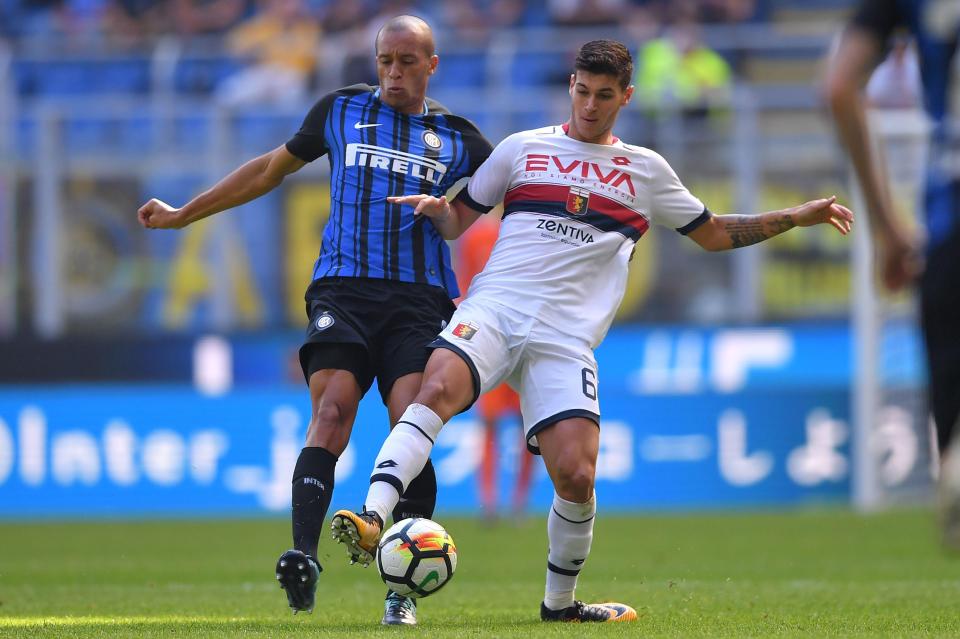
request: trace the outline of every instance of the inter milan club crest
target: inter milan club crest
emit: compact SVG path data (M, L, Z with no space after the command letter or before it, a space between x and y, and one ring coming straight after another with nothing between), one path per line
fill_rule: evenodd
M442 147L442 139L433 131L428 129L423 132L422 137L424 143L429 149L438 150Z
M589 190L580 187L570 186L566 204L566 210L570 213L576 215L582 215L586 213L588 209L589 195Z
M479 328L477 325L470 322L461 322L452 330L452 334L457 337L466 340L470 340L477 332Z
M328 312L324 312L316 319L315 325L318 331L322 331L327 329L335 323L333 316Z

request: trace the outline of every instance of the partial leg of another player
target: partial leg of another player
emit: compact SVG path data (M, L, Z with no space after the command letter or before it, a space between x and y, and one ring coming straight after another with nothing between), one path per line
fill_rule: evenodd
M932 256L921 289L921 318L927 359L930 407L936 427L938 448L940 452L940 472L937 489L938 507L943 547L949 551L960 552L960 440L960 343L956 338L956 331L960 323L960 307L952 287L960 270L953 261L944 261L942 252ZM938 269L931 273L930 268Z
M520 521L523 517L527 508L527 504L533 475L533 470L534 456L527 450L525 446L521 446L519 452L519 468L513 493L512 504L513 513L515 521Z
M596 500L594 492L595 469L599 446L599 428L593 420L583 417L574 417L559 421L538 432L536 436L547 470L555 489L554 499L548 518L549 551L547 565L545 597L541 607L541 620L548 621L593 622L632 621L638 619L635 610L628 605L616 603L586 604L575 599L575 590L579 574L590 552L596 511Z
M437 491L436 475L432 464L429 459L423 469L408 485L392 513L394 523L409 518L432 518L436 503ZM392 384L387 399L388 416L391 424L395 424L415 397L420 387L423 375L418 372L402 376ZM384 625L415 625L417 621L417 611L416 600L388 590L384 602L384 614L380 622Z
M469 367L460 356L446 349L438 348L431 355L424 372L422 384L414 400L402 414L378 453L363 511L358 513L347 510L338 510L333 517L334 539L345 545L350 556L364 565L372 561L387 516L396 508L401 495L425 466L436 439L446 421L471 403L475 395L473 377Z
M497 504L498 498L497 475L497 421L494 415L482 411L482 416L484 441L481 459L479 478L480 497L483 520L487 523L493 524L497 518Z
M352 371L324 369L311 373L309 382L312 410L305 445L298 458L292 478L292 527L294 548L284 553L276 563L276 578L286 592L289 606L294 612L313 611L318 578L322 569L316 558L320 532L332 497L335 468L338 458L346 448L363 391Z

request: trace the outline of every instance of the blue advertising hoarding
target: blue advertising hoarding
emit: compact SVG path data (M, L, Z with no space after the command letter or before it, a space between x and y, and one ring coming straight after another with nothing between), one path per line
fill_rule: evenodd
M196 514L207 515L285 511L289 506L291 472L303 441L309 408L303 393L293 390L238 392L215 398L199 396L189 389L147 387L139 388L76 388L69 390L24 389L0 394L0 513L7 516ZM849 477L849 433L846 393L835 391L782 393L758 392L690 398L674 396L610 400L604 402L597 490L606 509L671 508L794 503L812 500L841 499L847 494ZM475 510L478 506L476 484L482 446L482 426L470 413L454 419L440 436L434 454L440 488L439 508L445 511ZM371 466L387 427L384 409L375 401L363 402L351 444L338 465L335 504L358 506L362 503ZM539 508L549 503L552 490L539 462L530 505ZM503 440L520 444L518 427L501 435ZM499 484L509 484L512 464L504 464Z
M851 474L850 376L849 333L834 327L807 327L800 329L770 328L716 329L675 328L615 330L600 349L601 448L597 468L597 496L605 510L750 507L848 500ZM270 514L288 511L291 473L309 422L309 399L302 385L241 382L223 395L206 396L186 385L19 386L0 389L0 517ZM464 512L479 509L477 480L483 443L483 427L474 413L457 416L442 432L433 455L440 487L438 509L444 512ZM361 403L350 445L338 464L334 506L358 507L364 498L372 464L387 429L386 413L375 392ZM891 421L880 429L876 444L883 454L882 479L891 486L924 472L928 444L906 425ZM501 425L501 467L497 480L503 496L509 495L522 444L517 421ZM538 460L530 501L532 511L545 509L553 496L549 480ZM279 355L285 341L275 340L250 362ZM916 366L910 364L898 373L916 385ZM243 381L242 364L235 364L234 377Z

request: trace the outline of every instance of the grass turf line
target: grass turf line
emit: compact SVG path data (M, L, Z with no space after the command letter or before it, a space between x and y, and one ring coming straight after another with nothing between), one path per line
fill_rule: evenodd
M864 517L837 509L802 513L613 517L598 518L593 550L580 581L578 596L588 601L617 600L636 606L641 620L636 624L576 626L539 623L537 614L543 588L546 548L545 522L536 516L521 525L490 528L468 518L440 518L457 541L461 561L452 584L420 605L421 632L434 637L636 636L653 637L960 637L960 558L945 557L937 545L932 513L912 510ZM291 616L273 576L274 561L289 544L289 522L280 520L0 523L0 637L274 637L292 633L323 637L361 637L404 630L377 627L385 589L373 568L348 567L341 549L325 538L320 544L323 569L315 614Z

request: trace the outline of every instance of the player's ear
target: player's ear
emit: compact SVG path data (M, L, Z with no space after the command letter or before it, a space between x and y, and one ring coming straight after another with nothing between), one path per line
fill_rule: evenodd
M634 85L629 85L625 91L623 99L620 106L624 106L629 103L631 99L635 89Z
M438 65L439 57L435 54L430 57L429 75L435 74Z
M575 73L571 73L570 78L569 88L568 90L571 96L572 96L576 81L576 75Z

